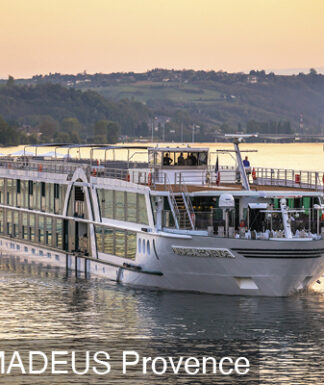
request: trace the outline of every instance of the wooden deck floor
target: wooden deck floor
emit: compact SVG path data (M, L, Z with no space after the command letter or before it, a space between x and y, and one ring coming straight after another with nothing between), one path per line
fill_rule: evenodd
M220 184L219 186L213 185L186 185L188 192L214 191L239 191L243 190L242 185L240 184ZM292 191L297 192L295 191L308 192L316 192L315 189L295 187L290 187L270 185L263 185L251 184L249 188L253 191ZM171 185L173 192L177 193L178 192L182 192L183 190L182 186L173 184ZM167 191L166 186L162 185L156 185L155 190L160 191Z

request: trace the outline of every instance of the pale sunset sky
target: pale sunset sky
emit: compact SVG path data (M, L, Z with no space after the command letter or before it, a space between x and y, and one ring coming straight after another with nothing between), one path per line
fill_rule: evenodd
M141 72L154 68L196 69L234 71L247 71L251 69L271 69L324 67L324 0L0 0L1 18L0 51L1 55L0 76L4 78L10 74L17 78L52 72L77 73L86 69L87 73L129 71Z

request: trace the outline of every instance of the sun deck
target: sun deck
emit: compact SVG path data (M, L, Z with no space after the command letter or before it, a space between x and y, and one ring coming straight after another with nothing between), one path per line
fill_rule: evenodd
M189 193L208 191L244 191L243 187L239 184L231 183L233 184L227 183L228 184L212 185L186 185L186 188ZM290 192L314 192L314 189L310 188L305 188L297 186L297 187L290 186L286 187L287 186L267 185L261 185L253 184L250 185L251 191L272 191L285 192L283 191ZM174 193L183 192L183 185L170 184L171 187ZM157 191L166 191L166 186L160 184L151 188Z

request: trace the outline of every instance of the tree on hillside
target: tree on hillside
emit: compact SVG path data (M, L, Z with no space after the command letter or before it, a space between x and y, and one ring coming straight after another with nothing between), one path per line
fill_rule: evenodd
M11 87L15 85L14 77L10 75L9 74L8 79L6 85L7 87Z
M103 120L99 120L101 121L97 121L94 127L94 139L96 143L117 143L120 132L120 127L118 123L113 121Z
M65 131L75 131L80 132L82 128L82 126L78 119L74 117L70 117L62 120L61 124L61 128Z

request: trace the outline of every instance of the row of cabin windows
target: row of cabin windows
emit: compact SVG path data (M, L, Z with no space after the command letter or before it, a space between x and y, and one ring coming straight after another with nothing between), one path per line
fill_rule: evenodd
M67 185L61 185L53 183L38 182L16 179L0 178L0 203L12 206L38 210L53 213L60 214L62 211L67 188Z
M148 218L146 202L144 194L122 191L112 190L98 189L98 196L101 214L102 217L107 218L137 223L144 224L148 225Z
M55 248L62 249L63 245L63 219L52 218L41 215L36 215L32 213L25 213L14 210L0 208L0 234L6 235L11 237L29 241L50 246Z
M96 242L97 247L97 251L118 256L121 257L130 259L135 260L136 252L136 233L131 231L118 230L110 228L99 226L95 226Z

